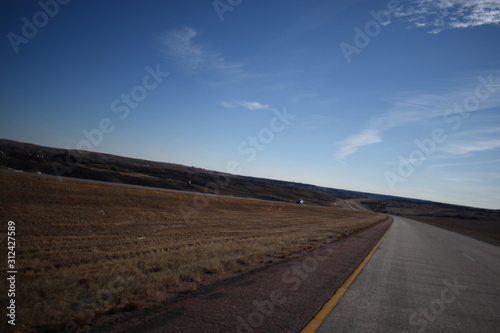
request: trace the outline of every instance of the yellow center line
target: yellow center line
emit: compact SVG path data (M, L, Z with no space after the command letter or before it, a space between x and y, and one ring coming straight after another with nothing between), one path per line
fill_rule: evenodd
M392 228L392 224L386 232L360 264L349 277L346 281L335 293L327 302L316 315L309 323L300 333L312 333L316 332L316 331L340 300L344 294L354 281L368 262Z

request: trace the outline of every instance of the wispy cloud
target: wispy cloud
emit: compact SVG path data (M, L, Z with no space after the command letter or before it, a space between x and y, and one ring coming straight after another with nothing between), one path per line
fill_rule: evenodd
M447 179L443 179L446 181L459 183L468 182L477 182L481 181L479 179L471 178L445 178Z
M211 70L219 73L232 74L241 74L243 64L234 64L225 60L221 53L204 44L195 41L195 38L199 36L199 32L189 26L184 28L166 33L161 37L159 37L159 41L166 56L178 62L184 67L189 70L195 72L202 70Z
M223 107L227 108L231 108L242 107L249 110L267 110L271 109L271 106L257 101L247 102L249 101L239 101L233 102L221 101L220 103Z
M396 12L396 16L407 19L415 28L424 28L429 29L428 33L437 34L447 29L467 28L490 24L500 25L500 2L497 0L443 0L439 1L433 0L408 0L403 3Z
M494 135L497 137L500 135L500 127L490 127L488 128L484 128L465 131L456 134L455 137L462 138L474 138L472 137L479 138L484 138L485 136Z
M475 96L479 82L477 78L473 78L467 84L462 87L454 87L441 95L431 94L419 94L411 95L401 98L386 101L392 104L381 116L370 119L365 127L357 134L350 136L339 144L341 147L335 155L338 161L358 151L360 147L375 143L381 142L385 131L404 125L413 124L423 124L427 121L435 119L443 123L445 115L456 111L455 108L462 106L462 111L465 111L463 105L465 101ZM495 89L487 99L482 100L475 108L467 112L476 112L500 106L500 87L498 78L500 74L497 72L491 75L493 79L491 89ZM475 149L485 149L494 143L489 140L484 140L483 144L475 146L462 146L462 150L465 154L467 149L471 152ZM365 138L362 145L355 142L358 138ZM458 146L454 150L457 154L460 150ZM369 140L370 136L373 140Z
M339 144L343 145L342 146L335 155L335 159L340 160L344 159L348 156L354 154L359 148L364 146L369 145L383 141L377 132L378 131L372 130L366 130L359 133L349 137Z
M500 139L490 139L488 140L479 140L462 142L458 142L447 145L441 148L440 151L454 155L466 155L472 153L495 150L500 148Z
M383 115L372 119L368 122L368 127L383 131L410 123L420 122L424 120L442 116L445 110L451 108L453 104L461 99L456 95L466 95L465 90L463 93L443 95L442 96L430 94L420 94L386 101L392 104Z
M497 159L493 160L478 161L466 162L460 162L435 164L428 167L429 170L443 169L447 169L453 167L473 166L477 166L493 164L498 164L500 163L500 159Z
M464 131L454 134L448 136L447 144L438 147L438 151L448 154L455 155L467 155L480 152L496 150L500 148L500 127L489 127L491 128L486 128Z

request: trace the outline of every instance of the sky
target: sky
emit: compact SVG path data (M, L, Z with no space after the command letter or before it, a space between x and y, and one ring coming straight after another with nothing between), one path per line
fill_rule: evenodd
M500 210L500 1L478 0L347 1L299 0L111 1L43 0L2 2L0 13L1 40L0 45L0 138L60 148L81 149L164 162L168 162L243 175L292 181L343 189L407 197Z

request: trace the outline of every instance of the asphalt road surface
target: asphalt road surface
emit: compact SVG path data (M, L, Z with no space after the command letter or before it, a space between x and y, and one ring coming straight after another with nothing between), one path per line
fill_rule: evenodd
M388 235L363 270L316 332L483 332L500 332L500 248L465 236L405 218L394 217L395 221Z
M366 208L356 200L344 200L345 203L348 208L352 210L363 211L372 212L372 211Z

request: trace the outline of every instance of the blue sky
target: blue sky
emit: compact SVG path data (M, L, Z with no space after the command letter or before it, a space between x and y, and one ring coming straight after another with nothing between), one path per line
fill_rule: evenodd
M480 207L500 209L500 2L479 0L413 1L142 1L43 1L2 3L0 26L4 37L0 45L0 108L1 112L0 137L54 147L77 148L255 176Z

